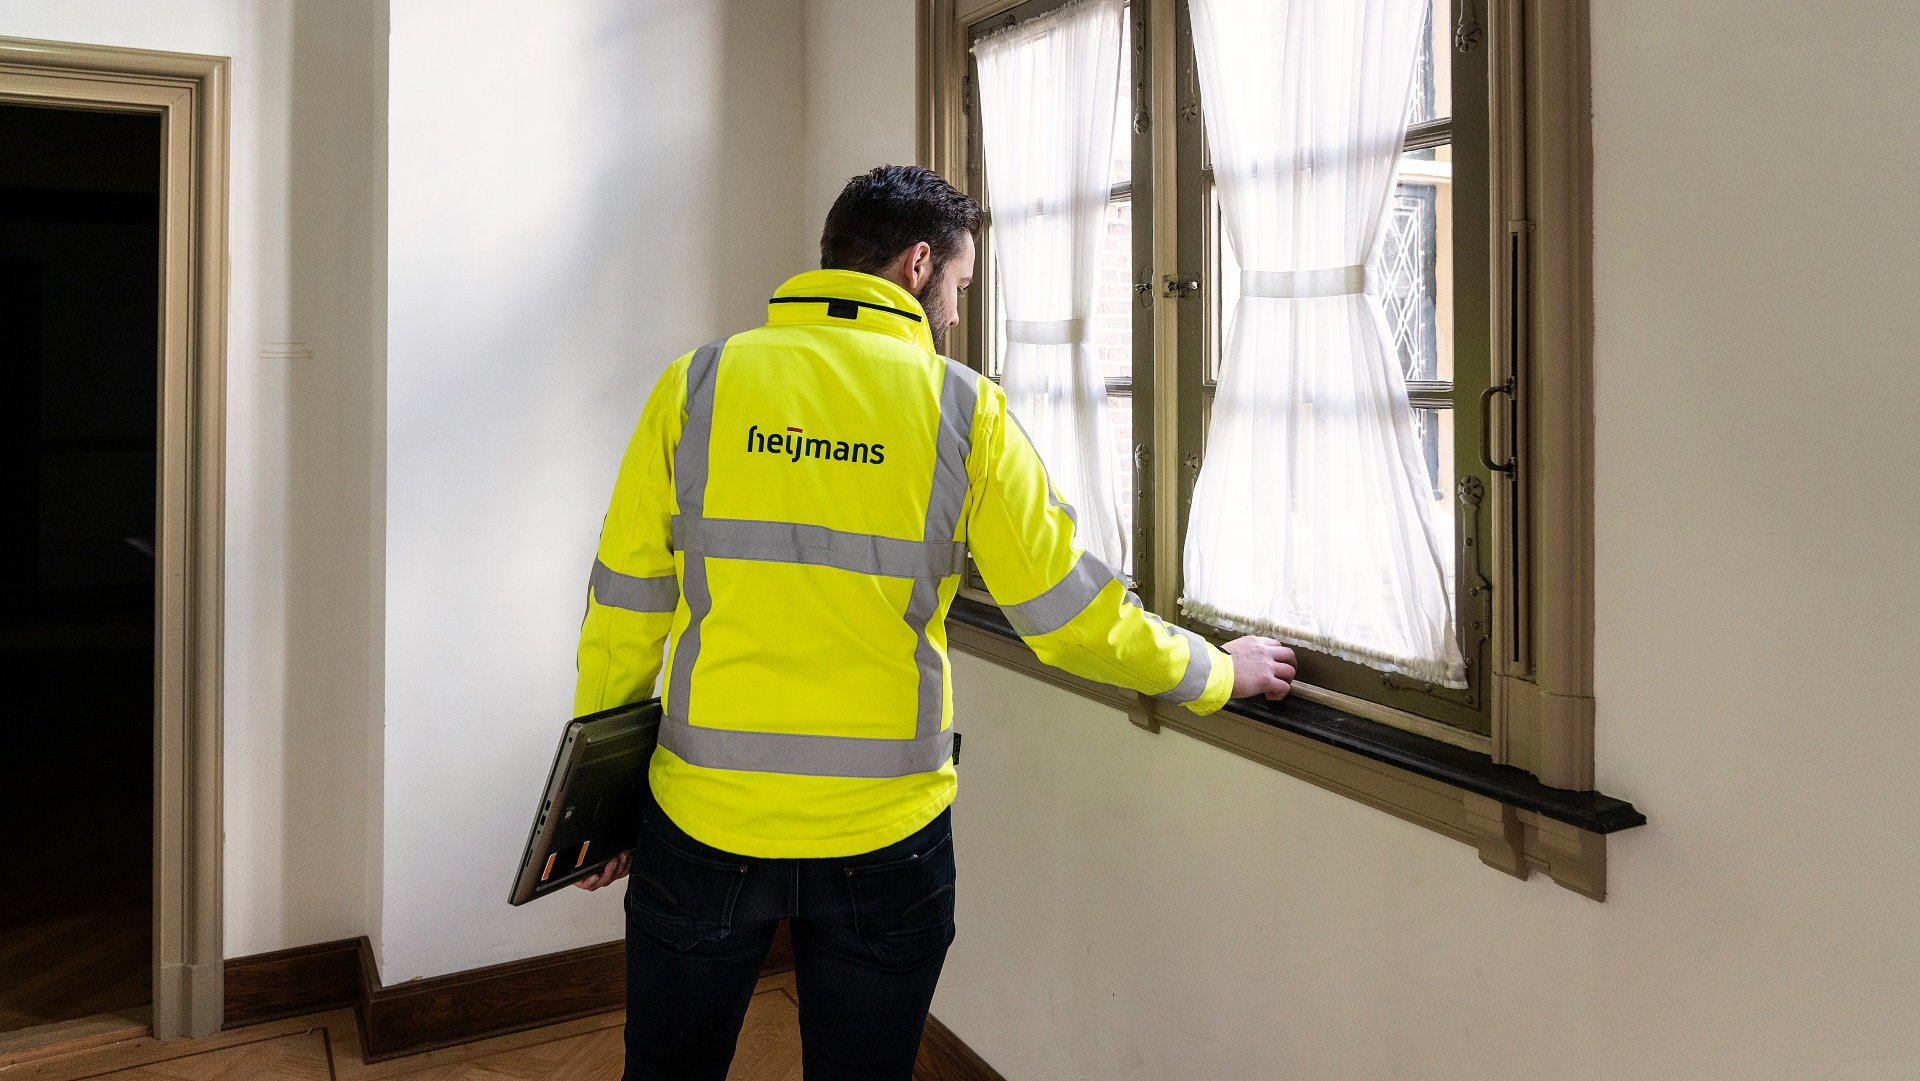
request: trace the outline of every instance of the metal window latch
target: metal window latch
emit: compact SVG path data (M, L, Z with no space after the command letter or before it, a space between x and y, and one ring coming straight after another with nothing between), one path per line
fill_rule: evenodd
M1165 296L1169 298L1186 299L1198 293L1201 283L1195 278L1178 278L1169 277L1164 280Z

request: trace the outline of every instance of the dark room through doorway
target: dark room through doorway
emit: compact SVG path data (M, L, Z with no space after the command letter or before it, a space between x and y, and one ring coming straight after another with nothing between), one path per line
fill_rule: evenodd
M162 130L158 114L0 105L0 410L0 490L7 526L0 530L0 670L7 691L0 733L0 827L7 868L0 891L0 1032L84 1017L141 1011L150 1000L152 933L156 529L160 351Z

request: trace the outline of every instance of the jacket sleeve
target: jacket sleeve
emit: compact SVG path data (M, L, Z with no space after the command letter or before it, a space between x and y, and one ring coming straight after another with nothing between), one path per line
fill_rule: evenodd
M671 518L674 511L673 456L684 421L686 356L671 364L651 392L623 458L603 525L589 582L586 612L578 645L575 717L650 698L663 662L662 653L681 594L671 540Z
M1074 544L1075 517L1050 482L1037 451L1008 411L1005 395L996 385L981 379L973 454L978 480L969 519L969 545L987 585L1016 631L1042 661L1089 679L1134 689L1205 715L1220 709L1230 697L1233 681L1232 658L1198 635L1147 612L1119 573Z

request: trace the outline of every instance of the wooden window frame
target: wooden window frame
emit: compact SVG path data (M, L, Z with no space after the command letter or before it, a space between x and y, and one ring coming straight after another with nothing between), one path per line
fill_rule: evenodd
M1303 685L1279 708L1235 704L1206 718L1048 668L992 620L955 610L948 639L970 652L1122 709L1142 728L1177 730L1473 845L1484 862L1522 879L1536 869L1589 898L1605 897L1605 834L1645 822L1637 810L1594 791L1591 295L1591 168L1587 0L1462 0L1452 13L1456 36L1487 55L1488 249L1493 384L1513 379L1512 407L1494 435L1520 462L1512 479L1489 486L1487 554L1507 593L1492 608L1491 732L1482 743L1395 720L1417 735L1384 740L1346 739L1328 718L1381 724L1378 704ZM1137 115L1134 193L1137 268L1150 286L1183 279L1177 205L1167 164L1178 160L1178 110L1174 33L1177 0L1133 0ZM968 27L1018 8L1022 0L919 0L919 159L970 192L980 191L967 138ZM1135 310L1135 341L1151 341L1152 371L1136 370L1136 440L1151 419L1153 438L1135 472L1143 490L1137 526L1177 538L1183 462L1151 449L1179 446L1172 429L1181 417L1179 298L1155 286L1150 305ZM1178 614L1172 589L1178 545L1160 545L1135 569L1153 609ZM955 331L954 356L969 357L978 326L965 319ZM1139 418L1142 397L1151 397L1150 418Z

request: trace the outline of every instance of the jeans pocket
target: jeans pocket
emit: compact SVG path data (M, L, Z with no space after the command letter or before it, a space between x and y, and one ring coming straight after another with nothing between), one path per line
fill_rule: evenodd
M648 822L633 853L625 902L630 925L671 949L684 953L703 943L720 941L729 935L734 907L745 881L748 864L719 861L682 850L666 839Z
M911 969L942 955L955 937L955 868L950 831L923 849L882 863L845 865L857 933L868 950L885 968Z

